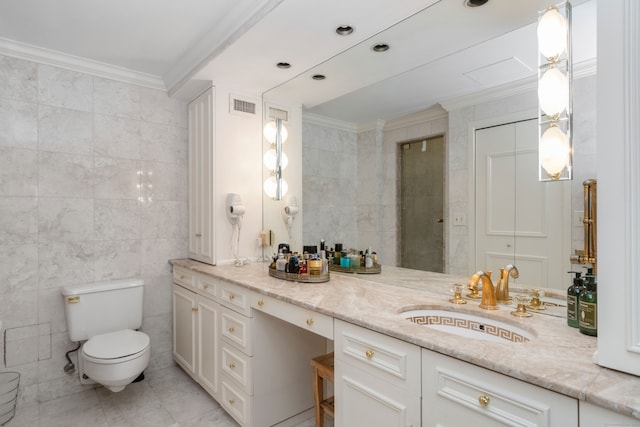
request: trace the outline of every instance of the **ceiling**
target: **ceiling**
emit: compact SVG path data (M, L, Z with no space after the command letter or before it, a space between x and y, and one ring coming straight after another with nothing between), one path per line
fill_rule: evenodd
M209 81L251 94L260 94L274 87L273 96L301 104L314 112L356 122L377 118L387 119L428 107L438 101L536 74L534 23L540 10L549 5L549 0L492 0L481 8L466 8L461 0L326 0L321 1L281 0L115 0L21 0L0 2L0 53L31 52L35 48L43 59L61 52L71 65L83 59L114 69L124 76L131 74L143 76L150 85L167 89L171 95L189 98L186 88L194 83ZM574 16L582 14L587 18L574 19L574 39L585 41L586 48L576 48L575 61L595 57L595 0L573 2L587 4L574 8ZM380 41L390 43L389 52L372 55L371 44ZM344 24L354 26L354 33L346 37L338 36L333 29ZM308 77L319 70L328 77L319 83ZM281 60L292 64L291 68L283 71L274 65ZM575 36L582 27L587 29L584 36Z

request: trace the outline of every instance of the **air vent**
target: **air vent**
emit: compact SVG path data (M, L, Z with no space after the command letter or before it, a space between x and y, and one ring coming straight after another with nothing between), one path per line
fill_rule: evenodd
M255 101L244 98L231 94L230 95L230 113L233 114L248 116L255 116L257 103Z

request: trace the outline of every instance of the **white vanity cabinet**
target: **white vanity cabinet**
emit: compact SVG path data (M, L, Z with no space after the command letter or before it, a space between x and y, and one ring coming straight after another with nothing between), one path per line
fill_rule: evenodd
M216 397L218 393L218 368L217 364L218 356L218 327L220 306L216 301L217 285L214 279L208 276L193 273L186 270L175 268L173 276L173 350L174 360L212 396Z
M370 330L334 319L335 333L335 423L337 427L368 426L403 427L411 426L420 427L420 400L421 396L420 359L420 347Z
M220 404L243 426L264 427L293 422L297 414L303 414L302 419L312 416L310 410L314 405L310 359L326 352L327 344L325 337L316 333L314 328L323 331L332 330L333 319L256 293L234 284L222 281L219 288L221 306L220 323ZM291 319L297 319L292 324Z
M578 427L578 400L497 373L423 348L422 353L422 382L423 386L422 407L422 427L456 427L464 425L476 425L485 427L502 426Z

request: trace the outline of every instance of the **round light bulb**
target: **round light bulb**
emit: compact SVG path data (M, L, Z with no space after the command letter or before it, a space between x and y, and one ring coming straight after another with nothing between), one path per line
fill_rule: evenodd
M567 109L569 102L569 85L567 77L557 68L552 68L545 72L539 82L538 89L538 95L540 107L545 114L550 117L557 116Z
M264 153L263 160L264 164L267 168L271 172L275 171L276 167L277 159L277 154L275 149L271 149ZM288 158L283 151L281 154L281 169L283 170L287 167L288 163Z
M277 185L276 178L272 176L266 179L263 186L265 192L268 197L274 199L276 195Z
M558 126L552 125L544 132L540 140L539 147L539 158L540 164L549 176L554 179L558 179L562 171L569 164L571 151L568 137Z
M275 121L269 121L265 126L263 132L265 138L269 143L274 144L276 143L277 127ZM288 132L285 126L281 124L281 137L283 144L287 140Z
M551 6L542 16L539 21L537 29L537 34L539 51L547 60L551 62L558 58L566 49L568 28L567 21L557 8Z
M264 183L263 188L268 197L274 199L276 198L277 186L277 181L275 176L270 176ZM288 191L288 186L287 182L283 179L281 179L281 188L282 196L284 197Z

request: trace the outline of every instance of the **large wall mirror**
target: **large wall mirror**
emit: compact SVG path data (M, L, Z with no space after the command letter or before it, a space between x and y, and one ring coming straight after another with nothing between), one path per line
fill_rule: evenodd
M264 94L264 103L285 106L291 111L289 165L284 175L295 184L290 189L301 209L291 229L285 230L281 213L284 203L265 198L263 205L264 228L276 230L276 240L292 241L295 248L325 240L329 246L337 242L353 248L374 248L383 265L403 266L410 255L441 257L441 265L424 269L464 275L510 262L522 263L520 281L523 285L567 289L570 269L569 256L574 249L581 249L583 232L577 220L582 210L582 180L595 177L595 92L596 0L574 1L573 25L575 77L574 92L574 181L566 183L537 184L537 169L525 161L538 156L531 144L537 142L536 47L536 23L538 12L554 2L540 1L491 0L482 7L470 8L461 1L441 1ZM442 238L421 237L409 244L406 236L413 234L403 218L403 210L411 207L403 195L405 159L438 154L445 164L440 173L427 166L418 168L415 179L442 187L441 212L423 218L433 230L441 226ZM542 260L518 258L518 250L535 241L541 230L559 239L553 243L554 253L540 249L555 261L553 268ZM503 174L510 168L510 180L487 180L488 170L477 167L492 156L503 159ZM499 135L512 145L512 150L485 146ZM481 196L480 182L489 183L490 197ZM388 44L387 52L375 52L373 46ZM497 238L495 243L479 237L483 232ZM500 225L492 230L480 230L487 224ZM316 75L325 75L324 81L311 78ZM436 144L443 144L439 154Z

